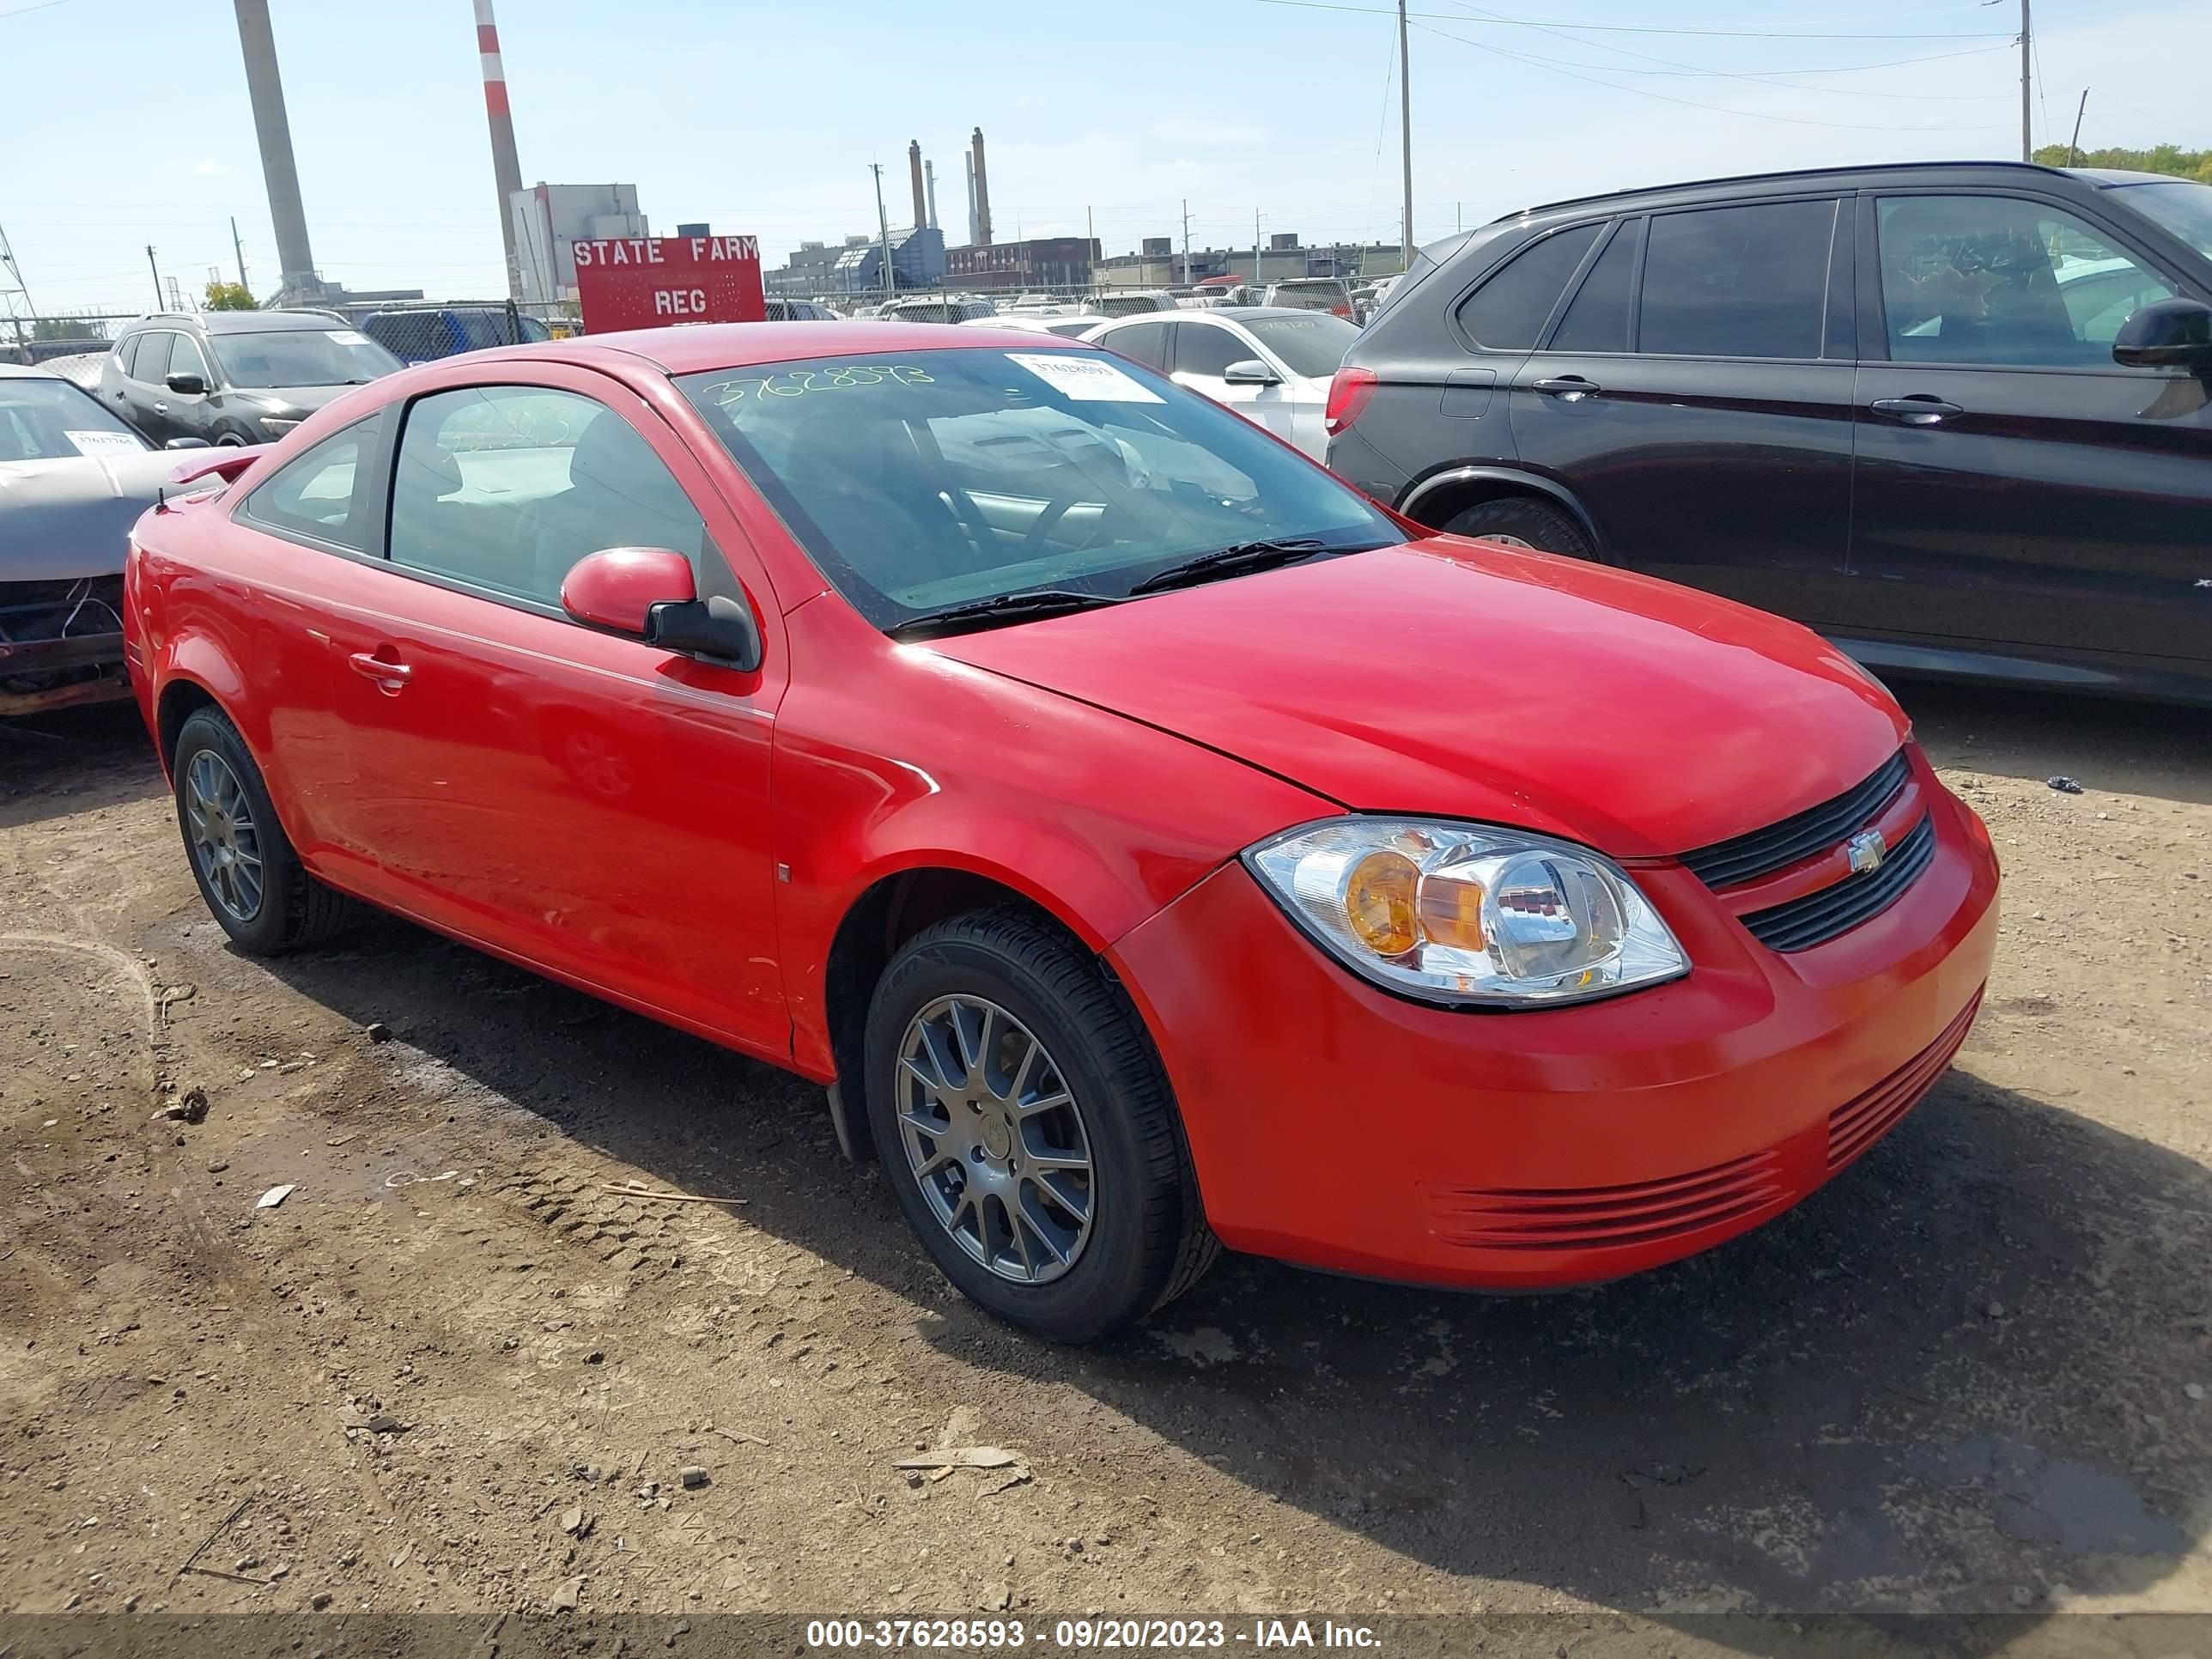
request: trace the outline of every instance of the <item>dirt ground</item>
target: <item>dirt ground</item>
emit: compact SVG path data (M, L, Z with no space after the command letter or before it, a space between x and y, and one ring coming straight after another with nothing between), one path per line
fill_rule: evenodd
M92 711L0 737L0 1609L658 1612L1573 1612L1661 1621L1703 1611L2212 1609L2212 740L2201 714L1905 687L1932 756L1992 824L2007 870L2003 944L1985 1009L1953 1073L1880 1149L1779 1223L1696 1261L1584 1293L1497 1300L1346 1283L1236 1257L1145 1331L1086 1352L1046 1348L979 1316L928 1269L876 1175L838 1160L818 1091L392 921L273 965L233 955L196 897L158 773L131 709ZM1018 1463L929 1478L894 1468L922 1448L1006 1447ZM609 1189L622 1182L744 1199L730 1206L647 1200ZM157 1115L204 1090L204 1121Z

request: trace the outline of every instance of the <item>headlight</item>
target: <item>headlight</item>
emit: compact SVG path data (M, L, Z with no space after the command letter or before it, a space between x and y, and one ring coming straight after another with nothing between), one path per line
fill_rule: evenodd
M1588 848L1515 830L1428 820L1347 817L1289 831L1247 851L1244 861L1304 929L1348 967L1379 984L1430 1001L1514 1007L1569 1004L1662 981L1686 974L1690 964L1668 929L1623 870Z
M301 419L271 416L262 416L258 418L259 426L273 439L282 437L301 423Z

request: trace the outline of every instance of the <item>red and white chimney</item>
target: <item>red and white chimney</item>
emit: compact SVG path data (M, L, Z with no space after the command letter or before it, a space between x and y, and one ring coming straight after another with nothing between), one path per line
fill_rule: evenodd
M522 187L508 94L491 0L474 0L477 32L499 204L499 219L507 270L509 297L521 299L520 270L517 255L511 204L513 195Z

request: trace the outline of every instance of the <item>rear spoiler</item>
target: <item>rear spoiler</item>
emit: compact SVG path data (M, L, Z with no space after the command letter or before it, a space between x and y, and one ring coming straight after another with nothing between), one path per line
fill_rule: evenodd
M173 486L186 486L214 477L226 484L234 483L272 446L260 445L214 447L173 469L169 480Z

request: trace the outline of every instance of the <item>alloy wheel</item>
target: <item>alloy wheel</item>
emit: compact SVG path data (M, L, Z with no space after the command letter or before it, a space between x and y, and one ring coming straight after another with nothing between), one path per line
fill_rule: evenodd
M259 836L250 803L237 776L222 756L210 748L194 752L185 771L185 812L193 856L210 891L232 920L249 925L261 911L265 884Z
M1045 1284L1067 1273L1080 1255L1091 1231L1096 1188L1090 1145L1079 1104L1057 1064L1035 1035L1006 1010L979 996L955 995L936 999L915 1015L900 1041L895 1109L909 1168L933 1216L967 1255L998 1278L1024 1285Z

